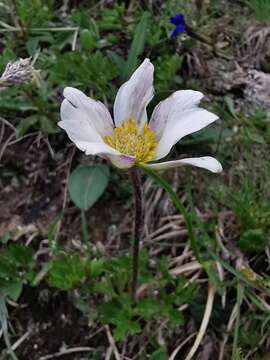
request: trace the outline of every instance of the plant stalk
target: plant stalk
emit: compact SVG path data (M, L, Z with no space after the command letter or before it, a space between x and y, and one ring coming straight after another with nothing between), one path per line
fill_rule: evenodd
M143 193L142 189L141 176L138 169L133 168L130 172L130 177L133 188L134 199L135 207L134 232L134 236L132 248L132 272L131 293L132 301L136 302L136 292L138 280L139 262L139 251L140 241L142 237L143 233L144 216L143 205Z
M84 210L81 210L81 219L82 231L82 235L83 241L86 246L90 254L91 251L91 246L90 248L89 238L88 227L85 212Z

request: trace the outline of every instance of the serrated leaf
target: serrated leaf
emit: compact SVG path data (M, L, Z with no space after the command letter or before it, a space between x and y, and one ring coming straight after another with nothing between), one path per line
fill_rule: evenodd
M65 290L69 290L79 284L83 279L85 275L85 264L78 255L72 254L63 255L57 259L53 262L49 272L49 284L54 287Z
M101 196L104 192L107 186L109 178L109 168L104 165L79 165L72 173L69 179L68 188L70 197L76 206L82 210L86 211L91 208L94 204Z

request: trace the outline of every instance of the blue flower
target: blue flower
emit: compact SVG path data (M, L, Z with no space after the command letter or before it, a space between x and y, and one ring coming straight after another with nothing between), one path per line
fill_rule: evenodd
M174 26L175 24L175 28L171 34L172 39L173 38L177 36L179 34L185 31L187 26L183 15L179 13L174 16L172 16L170 17L170 21Z

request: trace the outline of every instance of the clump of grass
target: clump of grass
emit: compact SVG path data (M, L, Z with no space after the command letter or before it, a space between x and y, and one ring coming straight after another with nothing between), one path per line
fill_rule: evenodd
M246 0L246 3L254 13L257 19L258 20L263 22L268 21L270 20L270 0Z

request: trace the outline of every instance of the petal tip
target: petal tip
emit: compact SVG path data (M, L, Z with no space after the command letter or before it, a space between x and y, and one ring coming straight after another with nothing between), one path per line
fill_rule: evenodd
M145 58L141 65L141 66L146 67L152 68L151 69L153 72L154 70L154 66L149 58Z
M73 92L74 88L72 87L67 86L67 87L64 88L63 92L63 96L66 97L72 92Z
M214 171L212 172L217 173L221 173L223 171L223 167L222 167L221 163L220 163L217 161L216 167Z

